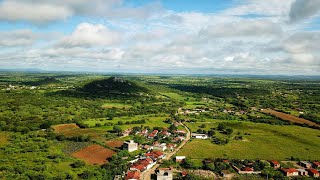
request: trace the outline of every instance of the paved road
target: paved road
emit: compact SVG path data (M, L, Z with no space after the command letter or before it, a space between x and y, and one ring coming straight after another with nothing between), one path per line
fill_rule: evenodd
M172 152L167 153L165 158L163 159L167 160L170 160L172 157L173 156L189 141L191 136L191 133L188 127L181 123L180 123L187 131L187 135L185 140L181 143L179 147L178 147ZM140 180L150 180L151 178L151 174L155 173L155 170L161 165L158 163L150 169L145 171L141 174Z

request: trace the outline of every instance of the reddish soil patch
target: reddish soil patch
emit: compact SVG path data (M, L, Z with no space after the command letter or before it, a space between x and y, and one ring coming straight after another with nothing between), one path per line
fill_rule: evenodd
M79 151L72 154L72 156L82 159L88 163L94 165L101 165L106 163L108 158L112 157L113 154L115 154L115 152L111 150L95 144L96 145L91 145Z
M52 127L56 133L60 133L58 134L73 130L80 129L79 126L78 126L74 123L72 124L64 124L56 125L52 126Z
M119 140L114 140L106 142L106 145L113 148L118 148L122 147L122 146L124 142Z
M300 124L308 124L306 125L320 127L320 125L311 121L301 118L288 114L281 112L276 111L271 109L264 109L260 111L267 114L269 114L273 115L283 120L289 121Z

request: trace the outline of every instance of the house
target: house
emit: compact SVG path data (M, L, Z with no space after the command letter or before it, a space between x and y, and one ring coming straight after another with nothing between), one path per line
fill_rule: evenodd
M160 151L153 151L148 153L147 154L146 152L145 157L149 157L154 160L156 160L161 159L165 157L164 153L163 153Z
M166 137L168 137L172 134L167 131L163 131L160 133L164 138Z
M172 180L173 178L173 169L171 168L159 168L156 173L157 177L157 180Z
M186 137L180 136L177 137L172 140L172 142L177 142L175 143L180 142L181 142L186 139L184 138Z
M158 130L153 130L148 136L149 139L156 137L158 133Z
M281 166L279 162L275 160L271 160L273 161L270 161L270 165L275 169L281 168L279 167Z
M153 148L153 146L147 145L143 145L143 149L146 150L152 150Z
M314 161L313 163L313 167L316 168L320 168L320 162Z
M173 151L176 146L176 144L167 144L167 149L171 151Z
M144 172L142 171L146 170L146 165L145 167L142 163L141 165L138 161L138 163L131 165L129 169L131 171L135 171Z
M182 171L181 174L182 177L184 177L188 175L188 172L186 171Z
M302 176L307 176L308 175L308 171L307 171L304 169L297 169L299 175Z
M298 171L294 168L282 168L281 170L285 176L289 177L292 176L298 176L299 175Z
M137 133L138 135L143 136L147 136L148 130L149 129L146 129L142 130L142 131Z
M125 180L139 180L140 179L140 175L141 173L137 171L132 171L134 172L128 172L125 178Z
M300 161L299 163L302 167L307 168L308 168L308 169L312 167L312 164L310 162L306 161Z
M154 150L165 151L167 148L166 143L161 143L163 144L155 144L153 147Z
M129 136L132 131L132 129L129 129L125 130L122 134L122 136Z
M310 176L317 178L319 177L319 172L315 169L307 169L307 171L308 171Z
M124 142L123 147L124 150L128 150L130 152L134 152L132 151L138 150L138 143L136 143L132 140Z
M185 160L183 159L187 159L186 158L185 156L177 156L175 157L176 161L177 162L181 162Z
M193 138L200 139L206 139L209 137L205 134L192 133L191 135Z
M186 134L186 131L182 130L177 130L175 131L174 132L174 133L179 134Z

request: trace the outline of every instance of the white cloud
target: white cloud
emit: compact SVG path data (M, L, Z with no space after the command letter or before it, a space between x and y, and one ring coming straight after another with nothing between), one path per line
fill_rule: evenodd
M32 45L35 41L37 39L37 35L35 34L30 30L26 29L21 29L23 30L17 30L9 32L4 32L6 31L0 32L0 47L10 47L25 46Z
M55 5L53 4L33 3L22 1L13 0L7 1L9 0L5 0L1 2L0 3L0 20L7 21L30 21L36 23L40 23L40 24L58 20L63 20L71 16L73 12L68 7Z
M57 44L59 45L68 47L81 46L89 47L98 46L107 46L112 45L119 42L121 37L119 33L115 31L113 31L109 29L105 26L101 24L80 23L75 29L70 36L65 37Z
M0 2L0 20L4 21L23 22L25 21L37 24L45 24L54 21L66 20L66 19L76 15L81 16L92 16L112 18L139 18L143 19L147 18L157 11L161 10L161 5L158 3L152 3L145 6L139 7L123 7L124 2L121 0L76 0L4 0Z
M316 15L319 14L320 10L320 1L318 0L294 0L296 1L292 4L289 15L290 19L290 22L296 22L304 20Z

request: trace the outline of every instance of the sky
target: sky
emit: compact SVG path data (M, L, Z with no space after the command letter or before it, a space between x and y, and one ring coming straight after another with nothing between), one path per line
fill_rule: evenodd
M0 0L0 69L38 69L52 71L58 71L136 73L204 74L245 74L268 75L320 75L320 0L162 0L33 0Z

